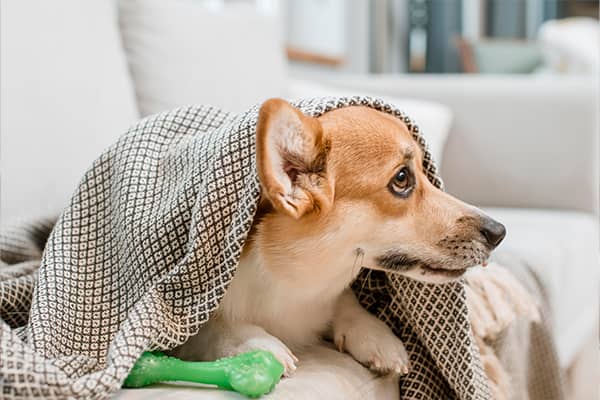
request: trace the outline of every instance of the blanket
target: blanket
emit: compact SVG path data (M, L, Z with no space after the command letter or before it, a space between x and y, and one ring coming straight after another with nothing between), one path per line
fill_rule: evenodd
M552 328L550 302L543 281L529 263L514 253L500 249L494 255L494 261L488 270L474 269L467 273L465 287L471 323L481 356L484 368L489 379L493 399L498 400L565 400L565 377L559 363Z
M236 115L208 106L190 106L148 117L132 127L91 165L48 237L51 224L43 222L14 234L4 234L0 247L0 387L3 398L109 398L117 391L138 357L147 349L172 349L197 332L218 306L234 274L260 198L260 186L255 167L255 132L259 106ZM353 286L362 304L391 326L407 347L413 370L399 381L403 399L487 399L492 397L468 316L464 283L458 282L440 285L428 285L399 276L363 271ZM337 108L360 104L391 114L403 122L424 151L423 168L432 183L441 188L442 182L419 129L404 113L384 101L365 97L306 99L293 104L311 117Z

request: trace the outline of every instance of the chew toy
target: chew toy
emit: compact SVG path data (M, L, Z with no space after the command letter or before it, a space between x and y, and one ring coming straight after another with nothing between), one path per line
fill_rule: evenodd
M124 382L123 387L130 388L139 388L159 382L170 381L181 381L215 385L221 388L235 391L250 397L258 397L271 391L279 381L284 370L283 366L270 352L259 350L232 357L222 359L212 362L190 362L171 357L159 352L145 352L137 361Z

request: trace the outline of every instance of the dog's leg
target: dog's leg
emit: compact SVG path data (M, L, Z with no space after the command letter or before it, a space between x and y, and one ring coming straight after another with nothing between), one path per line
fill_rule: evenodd
M284 376L290 376L296 369L297 358L285 344L258 326L241 322L235 323L229 323L215 315L209 322L202 326L198 334L192 337L181 346L173 350L170 354L185 360L196 361L201 360L210 361L232 356L255 350L265 350L271 352L284 366Z
M404 374L408 372L409 364L408 356L402 342L398 339L387 325L366 311L359 303L350 289L346 289L337 302L335 316L333 322L333 338L338 350L350 353L355 359L376 372L383 373L393 373Z

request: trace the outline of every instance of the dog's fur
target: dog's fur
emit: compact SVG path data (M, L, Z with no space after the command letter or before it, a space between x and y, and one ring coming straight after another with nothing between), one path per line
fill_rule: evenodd
M363 309L348 287L362 268L381 269L432 282L442 282L459 277L468 267L485 262L490 252L504 238L504 227L470 206L437 189L428 180L422 169L423 153L403 123L397 118L366 107L347 107L328 112L318 118L308 117L283 100L271 98L261 106L257 128L257 166L263 192L261 204L235 276L217 311L197 335L175 351L177 356L187 359L211 360L255 349L268 349L284 364L286 376L294 372L297 359L293 353L326 337L332 338L340 351L346 351L363 364L380 373L407 373L408 357L401 342L386 325Z

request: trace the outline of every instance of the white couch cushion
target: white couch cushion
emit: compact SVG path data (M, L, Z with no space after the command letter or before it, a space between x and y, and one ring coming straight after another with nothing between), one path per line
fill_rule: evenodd
M548 293L559 358L562 366L568 365L598 324L598 290L600 282L598 222L596 216L575 212L523 209L489 208L484 211L507 226L507 236L498 249L498 253L506 252L518 255L532 267L541 279Z
M146 115L189 104L210 104L235 112L244 110L256 103L269 97L280 96L284 87L285 69L283 45L279 20L275 14L262 14L249 4L229 4L224 6L206 7L216 2L203 2L188 0L119 0L119 16L122 34L141 112Z
M360 90L345 89L324 84L315 83L301 80L291 80L288 86L287 92L287 96L291 98L305 98L335 96L347 96L362 95L380 98L394 105L404 112L418 124L423 135L426 140L433 157L439 167L441 164L443 151L452 123L452 113L450 109L442 104L436 102L412 98L396 97L376 94Z
M60 211L67 202L82 174L96 157L137 118L137 110L117 27L116 11L113 2L102 0L81 1L77 0L2 0L1 27L1 121L0 129L2 136L1 157L2 181L1 216L3 220L32 214Z

